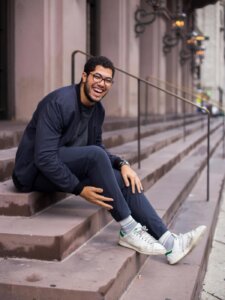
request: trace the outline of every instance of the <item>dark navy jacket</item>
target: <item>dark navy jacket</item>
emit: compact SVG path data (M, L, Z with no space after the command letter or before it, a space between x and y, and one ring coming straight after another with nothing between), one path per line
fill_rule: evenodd
M31 191L33 183L39 171L40 171L62 191L68 192L72 193L79 184L79 180L59 158L58 153L59 147L72 145L76 139L77 133L77 126L81 117L80 108L80 90L79 85L71 85L54 91L45 97L38 105L31 120L25 130L17 151L13 176L14 182L21 191ZM97 103L94 108L88 127L88 145L96 145L105 149L102 143L102 128L105 112L101 103ZM117 167L121 159L107 152L111 161L113 167Z

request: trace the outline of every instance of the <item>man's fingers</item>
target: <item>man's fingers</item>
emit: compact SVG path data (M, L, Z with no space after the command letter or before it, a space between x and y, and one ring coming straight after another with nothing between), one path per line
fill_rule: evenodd
M102 201L96 200L95 204L96 202L96 204L109 210L113 209L114 208L110 205Z
M99 195L100 194L96 194L96 196L97 200L102 201L114 201L113 198L111 198Z
M85 186L80 194L81 198L82 197L88 201L96 205L98 205L105 208L109 210L114 208L110 204L104 203L107 202L112 202L113 200L112 198L103 196L103 195L100 194L103 192L103 189L101 188L90 186Z
M126 187L129 187L130 183L129 184L129 180L127 176L123 176L123 179Z

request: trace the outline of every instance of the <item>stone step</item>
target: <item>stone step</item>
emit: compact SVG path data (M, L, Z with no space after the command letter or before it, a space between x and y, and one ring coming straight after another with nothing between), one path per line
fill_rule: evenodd
M178 162L180 161L182 157L186 154L206 136L206 129L203 130L198 131L191 135L184 141L182 140L175 142L169 146L154 153L147 159L146 159L141 163L145 166L149 166L137 171L143 180L143 185L146 190ZM64 196L60 193L50 194L46 194L34 192L30 193L21 193L16 191L11 180L0 183L0 215L11 215L29 216L39 211L49 205L60 199ZM142 139L142 149L143 153L147 153L152 152L152 148L156 149L162 143L162 139L167 145L172 138L168 132L168 140L161 134ZM126 159L127 157L132 163L132 157L137 157L135 143L129 143L129 148L126 144L120 147L120 149ZM211 131L215 131L222 124L219 120L211 126ZM136 170L138 165L133 165ZM39 200L43 198L46 201ZM113 152L116 152L115 148ZM146 157L146 154L142 156Z
M58 192L54 193L42 193L38 192L22 193L17 191L11 179L0 183L0 215L17 216L30 216L61 200L65 198L68 195L65 193Z
M184 204L180 209L170 229L174 232L186 232L198 226L203 224L207 226L207 231L203 239L198 246L191 253L175 266L166 265L162 258L153 259L148 258L142 269L139 272L128 289L119 300L126 300L135 299L144 300L155 299L153 300L170 299L177 300L184 299L186 300L199 299L199 294L201 290L209 253L211 248L213 234L219 209L219 205L225 177L224 160L222 157L222 146L219 147L211 161L210 166L211 177L210 188L210 198L208 203L206 200L205 192L202 186L205 186L206 176L206 172L203 172L196 185L188 196Z
M0 149L6 149L10 148L15 147L17 146L20 140L24 130L26 124L24 122L14 121L1 121L0 124Z
M117 246L119 225L113 221L66 259L61 262L46 262L35 260L14 259L10 258L1 260L0 265L0 298L8 300L26 300L30 299L43 300L71 300L77 299L82 300L119 299L136 274L141 274L139 270L146 260L147 256L138 254L129 249L124 248ZM193 272L197 273L198 265L203 261L199 259L200 246L181 262L176 266L167 266L165 257L151 257L146 261L152 263L148 270L153 278L149 278L145 285L141 287L141 293L143 290L147 299L167 299L170 291L170 286L177 286L177 282L185 282L184 277ZM215 216L212 208L216 206L224 177L223 159L217 157L218 159L215 164L215 159L211 159L211 168L215 177L211 183L210 202L205 202L205 194L200 198L197 192L190 193L190 199L184 203L179 212L175 225L172 229L183 232L190 229L203 222L210 226L208 218L212 221ZM181 173L177 172L177 178L181 179L177 183L177 187L186 184L186 180L182 183L187 165L185 165ZM156 288L159 293L167 289L168 293L164 296L160 298L149 297ZM163 191L169 195L169 191L176 188L174 185L168 189L168 184L166 189L162 185L158 195ZM140 291L140 283L136 290L137 295L129 297L126 293L126 299L141 299L137 292ZM203 180L197 182L196 187L199 187L200 195L202 195L202 185L205 181L205 177ZM196 169L196 162L193 163L190 162L187 167ZM180 277L175 280L171 274L178 273ZM184 297L178 298L168 297L171 299L188 299L183 292ZM143 275L137 279L138 283L142 282ZM188 262L193 261L193 268L190 268ZM201 244L206 244L206 237ZM165 205L165 211L167 210L168 202ZM203 156L199 152L199 159ZM161 201L160 196L157 201ZM185 267L185 273L182 272ZM170 280L168 284L166 280ZM167 269L171 271L166 272Z
M151 154L163 148L168 145L177 141L180 141L179 144L184 144L195 139L191 137L196 137L196 144L202 140L207 137L207 127L196 126L188 125L186 131L187 129L187 135L185 139L183 137L183 132L179 129L173 129L169 131L160 133L150 136L141 139L141 159L143 160ZM110 152L114 154L118 155L128 160L132 164L138 161L137 150L137 141L131 141L119 146L114 147L110 148ZM212 132L219 129L222 125L222 119L216 119L211 122L210 131ZM222 131L221 134L222 137Z
M17 121L0 121L0 149L6 149L11 148L17 146L21 138L27 122ZM103 126L104 132L118 130L137 126L137 118L114 118L106 118ZM144 119L146 118L141 118L141 123L142 125L151 123L156 122L170 122L171 120L176 121L184 117L180 116L171 116L166 118L160 117L157 119L151 117L151 121ZM190 118L192 120L201 118L201 116L195 114L185 115L185 119L188 124Z
M136 127L124 128L112 131L104 132L103 133L103 139L104 145L108 148L114 147L134 140L137 140L137 125ZM166 121L159 123L147 124L141 126L140 130L141 134L141 138L151 135L157 134L158 133L167 131L173 129L180 129L179 132L183 134L183 131L184 121L179 119L178 120ZM187 129L188 125L192 124L194 126L190 127L194 130L206 125L206 118L202 119L198 116L193 116L195 117L189 117L185 122L185 129Z
M141 160L141 169L138 169L138 165L136 162L133 166L141 176L143 179L142 185L143 184L145 190L149 189L155 182L169 171L174 165L178 163L192 150L199 145L198 149L201 153L201 155L207 156L206 145L207 141L205 140L206 134L198 133L198 132L189 136L185 141L181 140L171 144L164 148L152 154L148 158ZM219 127L215 126L217 127L211 128L210 148L217 144L217 142L221 140L222 134L222 130L220 133ZM217 137L214 141L212 138L213 136Z
M146 190L153 184L178 162L183 158L186 152L186 154L204 138L206 134L206 130L205 129L188 136L188 139L175 142L167 147L156 152L142 162L145 167L138 171L139 174L143 181L143 185ZM0 214L14 216L18 215L25 216L29 216L44 208L53 202L61 199L63 195L61 193L49 194L51 195L36 192L28 193L21 193L16 191L11 180L0 183ZM142 140L143 152L151 152L151 147L156 148L156 144L154 147L154 142L157 143L157 135ZM120 147L123 149L124 156L127 158L135 157L136 153L135 149L136 147L135 142L128 147L128 150L126 144ZM211 126L211 130L214 131L219 128L222 122L217 122ZM161 143L160 139L166 139L161 134L158 138L158 143ZM138 165L133 165L136 170ZM169 144L168 140L165 144ZM169 135L168 139L170 139Z
M8 217L4 216L0 217L0 251L2 256L13 257L11 256L48 260L61 260L70 254L96 233L99 230L109 222L110 218L106 210L100 209L88 203L79 197L71 196L66 200L62 201L41 213L30 218L20 217ZM175 211L181 203L181 198L189 191L193 184L197 179L201 170L206 162L206 156L203 156L201 152L194 150L190 155L171 171L166 175L159 182L153 186L153 191L160 186L165 185L164 190L167 190L166 194L170 192L170 186L165 184L172 181L176 175L182 178L181 182L178 182L173 193L173 203L168 204L171 209L167 208L167 213L164 217L168 222L173 216ZM212 137L212 142L211 152L213 152L221 139L217 132ZM178 192L178 186L183 190ZM191 166L189 172L186 170ZM147 191L146 195L151 197ZM202 146L200 144L199 150Z
M158 124L173 121L182 120L182 122L185 122L189 120L189 118L195 119L194 118L198 119L202 118L205 119L205 116L197 113L189 113L191 114L187 114L183 115L184 114L176 115L154 115L142 116L140 117L140 121L141 125L144 125L158 123ZM137 125L137 117L108 117L106 116L103 127L104 132L105 131L112 131L119 130L132 127L136 127Z
M8 179L11 177L13 168L14 167L15 157L17 149L17 147L13 147L15 148L12 148L0 150L0 181L3 181Z
M35 215L29 218L25 217L14 217L0 216L0 250L1 256L14 257L24 257L33 259L48 260L61 260L68 256L72 252L79 247L106 225L110 221L112 220L110 214L104 209L100 209L81 198L74 196L70 196L40 214Z
M142 127L142 137L145 137L154 134L152 141L149 146L147 153L143 149L143 156L145 152L145 156L163 147L169 143L177 140L183 137L183 131L179 127L183 121L178 120L164 123L160 125L158 124L153 124ZM15 147L13 148L0 150L0 181L6 180L10 178L13 170L14 165L14 161L17 148ZM135 140L137 135L135 128L129 128L127 129L118 131L110 132L106 132L105 136L103 141L107 148L110 145L118 145L126 142ZM190 125L186 125L186 133L187 135L201 128L206 124L195 117L187 119ZM131 160L135 161L138 159L134 156ZM136 148L137 143L134 141L134 147ZM170 130L174 128L178 129Z

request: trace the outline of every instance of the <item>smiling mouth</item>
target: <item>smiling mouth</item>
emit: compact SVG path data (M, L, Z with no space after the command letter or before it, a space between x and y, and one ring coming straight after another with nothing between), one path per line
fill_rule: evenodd
M105 90L98 88L94 87L93 89L94 93L100 96L101 95L105 92Z

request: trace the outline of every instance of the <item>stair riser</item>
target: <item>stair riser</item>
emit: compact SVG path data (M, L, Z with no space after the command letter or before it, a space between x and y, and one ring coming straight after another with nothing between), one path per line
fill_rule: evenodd
M55 260L61 260L69 255L78 248L112 220L111 216L106 210L100 209L95 211L90 217L85 219L79 226L73 228L62 236L40 236L25 234L23 236L19 235L3 234L0 233L0 249L1 257L13 257L44 260L50 261Z
M25 193L20 193L11 187L13 184L10 180L10 187L5 191L0 190L0 215L15 216L26 216L28 217L44 209L49 206L65 198L68 195L65 193L59 193L61 192L45 194L37 192Z
M113 136L109 137L103 135L104 145L108 148L115 147L121 145L121 144L137 140L138 137L137 130L134 130L123 135L115 133ZM140 132L141 138L149 137L148 136L163 132L167 130L178 128L183 126L183 122L182 121L175 124L173 124L169 125L165 128L159 126L159 127L152 129L151 128L147 130L145 128L144 131L141 127L141 134ZM198 124L194 129L190 130L186 129L186 134L193 132L203 127L201 125L199 120L189 120L186 122L186 126L197 122ZM183 136L183 132L181 128L181 133ZM204 123L205 125L205 120Z
M23 133L22 129L21 131L7 132L3 132L0 136L0 149L6 149L10 148L15 147L18 145Z

